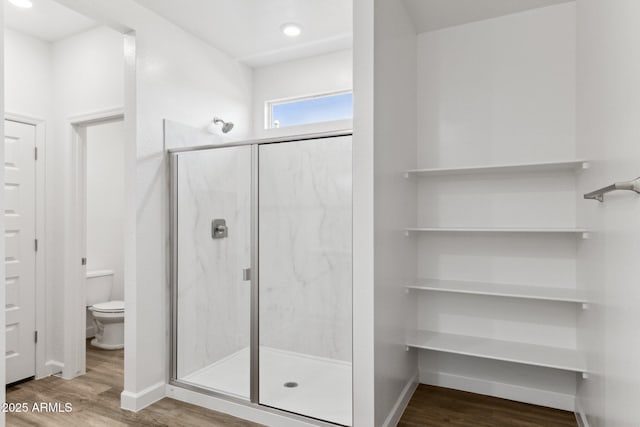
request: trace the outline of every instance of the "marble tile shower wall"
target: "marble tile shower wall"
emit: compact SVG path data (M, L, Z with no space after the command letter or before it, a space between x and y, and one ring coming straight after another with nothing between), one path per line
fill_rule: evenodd
M242 269L250 266L251 147L243 146L180 154L178 166L178 323L177 329L178 345L178 377L180 378L249 346L250 330L250 283L242 279ZM217 218L225 219L229 230L227 238L213 239L211 235L211 221Z
M313 356L351 362L352 336L351 318L352 314L352 190L351 136L319 140L291 142L260 146L259 159L260 193L259 197L260 293L260 345Z

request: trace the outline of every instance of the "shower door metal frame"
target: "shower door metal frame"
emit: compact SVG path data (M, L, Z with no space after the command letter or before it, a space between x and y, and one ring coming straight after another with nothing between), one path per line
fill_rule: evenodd
M259 404L259 387L260 383L259 372L260 367L259 358L259 325L259 223L259 145L255 144L251 146L251 224L250 242L251 246L251 264L250 279L251 283L250 310L250 401L255 404Z
M351 129L329 132L242 141L222 144L172 148L167 150L169 171L169 232L170 299L169 303L170 321L169 384L181 388L222 399L270 413L302 421L312 420L320 426L334 427L338 424L301 415L260 404L259 399L260 374L259 351L259 229L259 145L327 139L354 135ZM177 332L178 292L178 249L177 245L178 231L178 158L181 153L203 151L242 146L251 146L251 208L250 243L251 251L250 279L251 283L250 308L250 399L246 400L217 391L184 382L177 378L178 342Z

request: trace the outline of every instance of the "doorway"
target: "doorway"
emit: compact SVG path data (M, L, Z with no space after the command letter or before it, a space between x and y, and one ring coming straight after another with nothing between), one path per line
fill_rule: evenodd
M84 116L79 116L70 121L72 132L72 156L74 160L72 171L70 217L68 259L69 275L76 296L71 305L76 327L73 331L68 331L67 345L73 350L68 355L76 360L74 366L62 371L64 378L71 378L86 373L86 338L92 338L92 345L100 347L100 341L104 332L104 325L92 310L98 305L117 301L121 303L124 298L124 213L125 186L124 169L125 154L124 115L121 110L111 110ZM125 315L122 307L121 316Z

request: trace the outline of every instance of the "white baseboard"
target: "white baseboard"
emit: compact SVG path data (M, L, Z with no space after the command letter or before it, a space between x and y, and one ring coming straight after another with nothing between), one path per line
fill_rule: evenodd
M64 363L61 362L56 360L50 360L46 362L45 361L45 366L47 374L50 375L54 375L61 374L64 368Z
M288 427L308 427L327 426L330 424L319 421L309 420L303 420L302 417L286 416L271 411L267 408L260 407L249 404L243 404L228 400L197 392L184 388L168 384L166 387L166 396L181 401L192 404L223 413L249 421L269 426Z
M166 384L163 382L159 382L138 392L135 393L124 390L121 394L121 408L130 411L137 412L154 403L166 397Z
M532 404L574 412L575 410L575 395L555 392L548 390L543 390L508 384L488 381L480 379L436 372L420 372L420 383L448 388L475 393Z
M575 405L575 410L576 420L578 424L579 427L590 427L586 413L583 408L579 399L576 398Z
M418 373L416 373L407 383L403 389L397 401L383 424L383 427L395 427L399 422L406 408L418 385Z

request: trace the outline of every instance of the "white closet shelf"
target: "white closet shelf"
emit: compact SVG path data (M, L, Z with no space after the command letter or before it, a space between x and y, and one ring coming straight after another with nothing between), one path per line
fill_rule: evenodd
M492 233L569 233L584 234L588 232L588 230L583 228L530 228L518 227L514 228L502 227L495 228L475 227L413 227L409 228L405 228L405 232L469 232Z
M465 281L432 279L419 279L407 286L407 289L426 291L430 291L476 295L493 296L526 299L575 303L582 304L586 304L587 300L580 291L573 289L566 288L531 286L509 284Z
M407 339L407 347L423 349L463 355L542 367L584 373L586 372L586 364L584 356L576 350L492 339L420 330L410 333Z
M585 160L572 160L570 161L565 161L534 163L508 164L464 167L415 169L404 171L407 177L413 175L418 176L451 175L482 174L501 172L539 172L565 170L573 170L588 169L589 163Z

